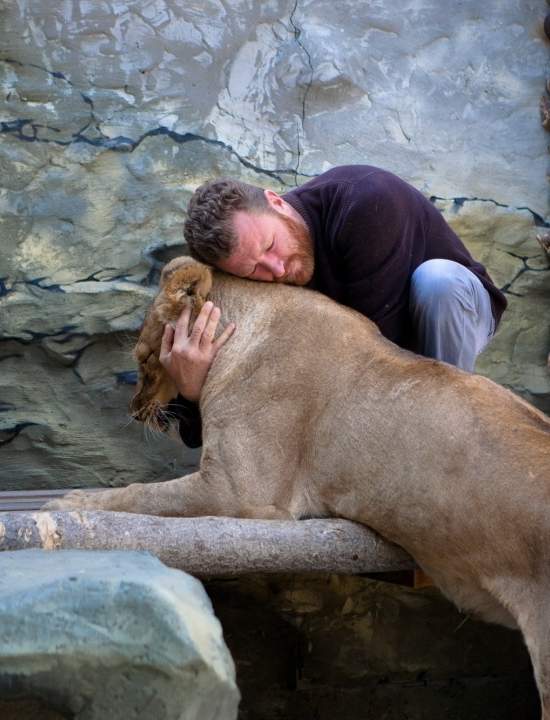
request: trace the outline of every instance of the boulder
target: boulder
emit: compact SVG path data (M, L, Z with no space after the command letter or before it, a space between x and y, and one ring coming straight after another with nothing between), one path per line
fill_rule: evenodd
M0 695L4 701L36 703L79 720L138 720L231 720L236 718L239 699L233 662L224 642L220 624L213 613L211 604L200 582L183 572L167 568L153 556L143 552L42 551L31 550L0 553Z

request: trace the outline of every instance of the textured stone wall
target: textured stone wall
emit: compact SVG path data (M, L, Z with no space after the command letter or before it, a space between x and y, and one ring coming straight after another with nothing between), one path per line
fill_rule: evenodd
M432 589L416 591L362 577L254 575L246 578L211 581L205 586L224 629L224 636L236 664L238 684L242 697L238 720L455 720L540 720L539 704L528 657L519 633L478 622L457 612Z
M182 475L197 459L171 439L147 436L125 414L136 372L129 351L157 281L159 263L182 251L182 224L187 198L198 183L213 175L230 174L281 192L336 164L362 162L380 165L403 176L432 198L507 293L511 304L496 341L480 362L479 369L549 409L550 386L545 360L548 350L549 270L534 237L547 212L545 172L547 139L538 117L538 100L544 88L546 41L542 32L543 0L439 2L428 0L377 2L203 0L195 3L178 0L5 0L1 11L0 54L0 487L4 489L129 483Z

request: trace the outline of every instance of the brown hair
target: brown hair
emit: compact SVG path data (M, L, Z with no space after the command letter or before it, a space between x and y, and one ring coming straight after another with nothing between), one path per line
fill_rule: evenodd
M184 229L184 236L192 257L205 264L214 265L220 260L228 257L235 248L237 241L232 223L232 217L235 211L244 210L252 212L269 212L270 208L262 188L229 178L209 181L198 187L189 201Z

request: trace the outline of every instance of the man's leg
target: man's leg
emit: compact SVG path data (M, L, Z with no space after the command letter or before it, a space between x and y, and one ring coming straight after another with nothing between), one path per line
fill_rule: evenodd
M416 338L415 350L420 354L450 363L464 370L473 371L476 358L488 343L494 331L494 322L489 294L475 275L461 264L446 259L434 259L425 262L416 269L411 279L410 302L409 306Z

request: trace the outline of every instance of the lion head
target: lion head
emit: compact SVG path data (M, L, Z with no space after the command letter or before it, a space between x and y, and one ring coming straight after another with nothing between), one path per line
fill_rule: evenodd
M134 352L139 368L139 376L136 392L130 404L130 409L133 417L158 430L165 431L169 424L169 418L164 408L179 393L176 387L161 365L159 358L164 327L168 322L174 326L185 306L191 306L193 321L201 309L212 287L212 272L209 267L195 261L189 257L176 257L162 269L160 281L160 290L145 318Z

